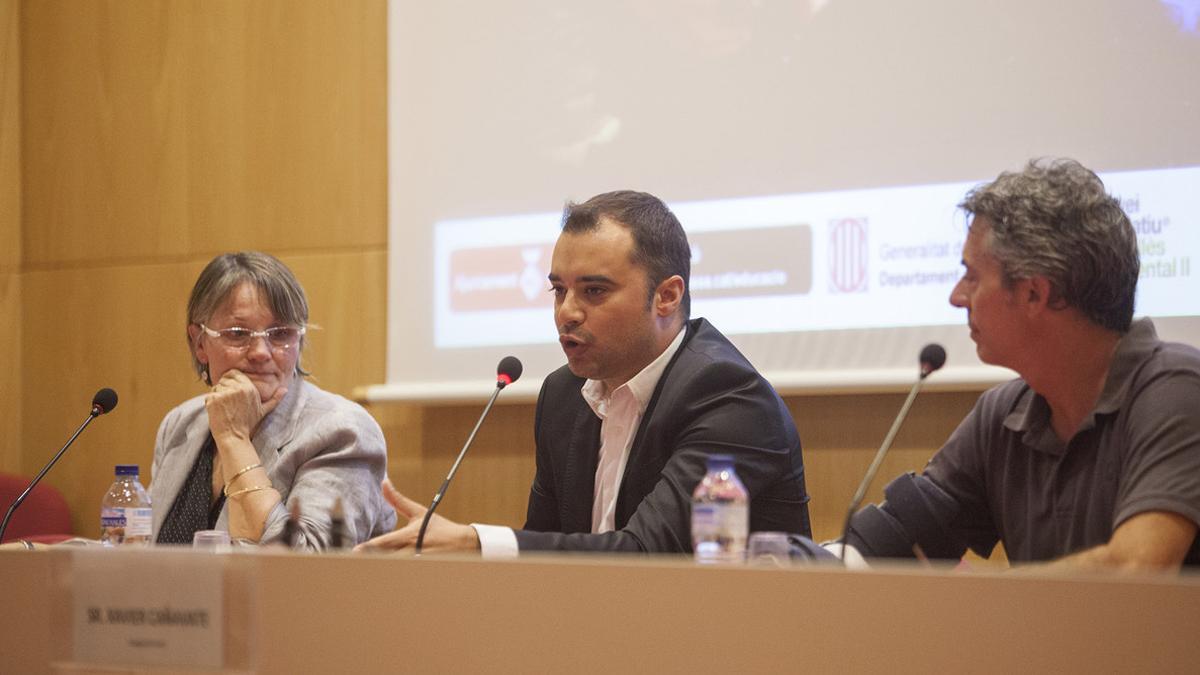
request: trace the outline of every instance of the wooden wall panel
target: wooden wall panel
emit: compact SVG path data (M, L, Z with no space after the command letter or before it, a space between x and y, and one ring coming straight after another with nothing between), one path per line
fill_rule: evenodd
M20 161L20 59L19 0L0 0L0 373L4 377L0 385L0 471L22 473L19 449L21 433L21 298L21 184Z
M20 103L20 61L19 0L0 0L0 273L19 273L21 254Z
M23 274L20 310L23 380L19 462L38 468L84 418L92 392L105 385L117 389L121 402L112 415L99 419L48 479L68 495L77 532L95 537L98 502L118 462L138 462L146 482L156 428L166 410L205 389L190 368L183 327L186 298L199 271L216 252L257 248L276 254L294 269L309 293L313 321L322 326L311 338L305 361L325 389L349 395L354 387L383 380L386 253L386 4L383 0L349 3L320 0L241 2L229 0L128 2L84 0L22 3L20 73L26 85L20 107Z
M112 387L120 397L114 412L97 419L46 479L64 492L71 506L76 532L98 535L98 504L118 462L141 464L143 482L147 484L155 431L161 418L174 405L203 390L189 363L183 317L187 294L201 264L166 264L119 267L97 270L87 268L28 272L25 277L24 302L26 393L24 411L24 465L33 468L45 463L89 412L92 394L102 387Z
M480 522L517 527L523 524L528 491L533 477L534 457L532 440L533 408L531 404L498 405L485 422L438 511L439 515L465 522ZM428 503L448 472L482 410L487 398L483 398L476 404L433 406L404 403L373 404L368 408L382 426L389 447L389 476L399 490L418 502Z
M318 326L308 333L307 347L303 357L305 368L312 373L314 382L325 389L350 396L355 387L381 380L385 371L386 336L386 295L387 255L383 249L359 252L311 253L281 255L281 259L291 268L305 288L310 307L310 322Z
M382 2L204 0L139 2L91 1L26 3L24 68L27 85L24 106L27 263L37 265L65 262L128 261L250 248L274 250L382 247L386 240L386 4Z
M856 394L858 395L791 397L787 399L804 444L807 486L813 499L810 509L816 539L828 539L839 536L849 502L904 400L905 394ZM914 403L909 415L867 496L868 501L879 501L882 497L882 487L893 478L906 471L919 471L971 408L978 394L973 392L924 392Z
M0 384L0 472L23 473L20 450L21 446L21 412L23 401L21 382L23 369L21 336L22 332L21 317L21 297L22 281L19 273L14 271L0 271L0 376L3 380Z

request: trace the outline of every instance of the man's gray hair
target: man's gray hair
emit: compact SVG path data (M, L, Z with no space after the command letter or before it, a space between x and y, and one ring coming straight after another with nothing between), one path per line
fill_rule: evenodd
M1123 333L1129 329L1132 320L1140 260L1135 232L1118 199L1108 194L1099 176L1073 159L1034 159L1020 172L1003 172L993 181L972 189L959 207L990 222L990 252L1000 263L1006 286L1026 277L1043 276L1051 281L1050 306L1057 308L1074 307L1099 326Z
M204 268L193 287L187 307L188 326L208 322L233 291L244 282L252 283L260 292L268 308L280 325L307 326L309 313L306 296L302 286L287 266L271 255L255 251L245 251L218 255ZM197 360L189 334L188 342L194 368L207 384L212 385L207 365ZM301 367L300 356L306 343L303 335L298 346L296 374L302 376L310 374Z

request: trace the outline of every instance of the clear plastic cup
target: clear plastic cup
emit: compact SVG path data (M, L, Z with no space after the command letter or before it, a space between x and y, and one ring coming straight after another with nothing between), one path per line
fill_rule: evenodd
M231 549L231 545L229 533L223 530L201 530L195 532L193 539L193 549L217 553L228 553Z
M788 534L783 532L769 532L755 532L750 534L747 549L747 563L753 565L763 565L786 566L790 564L790 547Z

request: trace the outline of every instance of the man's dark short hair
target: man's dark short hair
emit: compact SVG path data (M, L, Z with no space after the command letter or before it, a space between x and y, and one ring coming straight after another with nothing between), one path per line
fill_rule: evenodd
M633 263L645 269L649 282L648 303L652 302L656 288L664 280L674 275L681 276L685 285L680 307L685 321L690 317L690 270L691 250L685 233L679 221L662 200L647 193L624 190L600 194L582 203L568 202L562 214L562 232L576 234L597 230L604 218L630 229L634 242L631 258Z
M1001 266L1006 286L1020 279L1043 275L1051 281L1050 306L1060 308L1073 306L1093 322L1105 328L1123 333L1131 326L1140 261L1135 232L1118 199L1108 194L1099 176L1073 159L1044 159L1031 161L1021 172L1003 172L995 180L972 189L960 205L967 213L986 218L991 223L989 249Z

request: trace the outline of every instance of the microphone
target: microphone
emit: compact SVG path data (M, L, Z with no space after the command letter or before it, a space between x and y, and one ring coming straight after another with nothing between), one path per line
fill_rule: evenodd
M505 356L499 363L497 367L497 387L502 388L516 381L521 375L523 371L523 366L519 359L513 356Z
M424 538L432 515L442 499L476 435L502 389L516 381L523 372L523 367L519 359L513 356L506 356L497 365L496 386L481 415L445 479L433 498L430 506L427 510L420 526L415 546L415 555L420 555L422 550Z
M940 344L932 343L925 346L921 351L919 355L920 369L920 379L923 379L933 372L938 370L945 364L946 358L946 353L944 348Z
M919 354L919 377L912 387L897 416L856 491L849 507L843 526L841 558L844 565L852 517L860 506L870 484L874 479L917 394L926 378L945 364L946 356L945 350L940 344L932 343L922 348Z
M89 415L61 449L33 480L30 484L18 497L9 508L0 526L0 542L3 542L4 533L15 511L23 502L34 488L60 458L87 426L98 416L110 412L116 407L118 399L116 392L110 388L102 388L94 395Z

